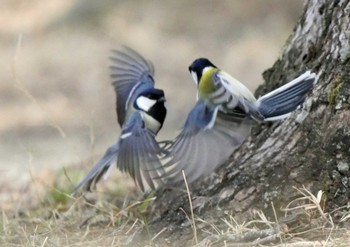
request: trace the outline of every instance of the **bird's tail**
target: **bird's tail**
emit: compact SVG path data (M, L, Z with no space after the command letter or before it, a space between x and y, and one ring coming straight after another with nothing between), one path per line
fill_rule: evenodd
M283 119L289 116L291 112L295 110L298 106L304 102L306 95L312 88L314 84L315 80L316 74L308 71L281 87L276 89L269 93L259 98L256 103L259 111L264 117L264 121L274 121Z
M73 191L72 195L76 195L80 190L85 191L91 191L91 189L95 187L97 182L103 177L106 178L109 173L110 170L116 162L118 152L119 148L117 143L116 143L107 150L105 154L97 163L80 182L76 186Z

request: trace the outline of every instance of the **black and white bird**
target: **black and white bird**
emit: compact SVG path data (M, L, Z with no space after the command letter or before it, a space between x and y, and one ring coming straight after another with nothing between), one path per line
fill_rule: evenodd
M165 106L165 98L163 90L154 88L154 69L152 63L146 60L134 50L125 47L121 50L113 51L111 71L112 83L116 93L117 98L116 107L118 122L121 128L121 133L117 142L107 149L106 153L78 184L73 191L75 195L79 190L90 191L102 177L108 175L109 171L115 164L121 171L129 174L140 188L144 190L149 188L154 189L161 185L162 181L160 177L165 173L158 156L162 154L162 150L155 139L156 135L162 127L167 113Z
M182 172L183 170L189 183L203 176L210 173L229 158L235 149L240 146L249 134L252 126L256 122L276 121L284 119L301 104L303 103L308 93L313 87L315 79L315 74L308 71L281 87L257 99L254 96L248 88L227 73L219 69L206 58L199 58L189 66L189 70L197 86L197 102L189 114L181 132L167 149L167 154L164 159L166 171L165 178L172 184L183 180Z

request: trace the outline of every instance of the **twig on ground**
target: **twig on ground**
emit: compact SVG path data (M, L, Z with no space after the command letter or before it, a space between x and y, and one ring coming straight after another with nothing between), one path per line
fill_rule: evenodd
M152 241L153 241L165 231L168 229L165 227L159 231L151 240Z
M198 245L197 231L195 222L193 209L191 197L188 185L185 174L184 170L182 170L182 174L184 179L185 184L188 196L189 203L190 207L192 222L192 227L195 240L196 245Z

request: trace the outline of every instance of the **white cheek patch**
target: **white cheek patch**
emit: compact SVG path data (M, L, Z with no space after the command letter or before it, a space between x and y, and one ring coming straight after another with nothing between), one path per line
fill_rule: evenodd
M155 100L153 100L143 96L141 96L137 98L136 102L139 108L146 112L149 111L149 110L152 106L156 104L157 101Z
M206 67L205 67L202 72L202 74L204 74L209 70L214 67L208 67L210 66Z
M192 71L191 70L191 75L193 79L196 84L197 86L198 84L198 80L196 72Z

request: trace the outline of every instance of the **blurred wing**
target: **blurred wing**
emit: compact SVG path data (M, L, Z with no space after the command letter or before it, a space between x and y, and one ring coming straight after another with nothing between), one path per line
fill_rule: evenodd
M161 176L163 175L164 171L159 159L158 156L162 154L162 150L155 139L155 134L150 130L145 127L142 118L141 113L135 112L130 117L127 122L123 125L122 132L119 143L119 150L117 166L120 170L129 174L143 191L149 187L153 189L157 188L158 186L162 184Z
M202 101L198 101L194 108L190 113L184 126L181 132L167 150L167 154L165 157L165 166L166 170L165 179L170 183L176 183L182 180L182 170L184 170L188 182L192 182L202 176L210 173L227 160L234 150L244 141L250 130L250 123L246 120L245 116L241 117L225 115L217 111L217 109L212 109L205 105Z
M97 163L88 173L78 184L74 189L73 191L73 195L74 195L81 189L84 191L91 191L91 189L95 188L96 184L107 171L116 163L118 152L118 143L116 143L108 149L104 155Z
M121 51L117 50L113 50L113 55L110 57L113 63L110 67L111 69L111 73L112 83L114 87L117 97L117 111L118 121L121 127L123 125L128 106L129 106L129 102L133 102L133 97L136 97L138 92L148 88L152 88L154 85L153 74L154 76L154 68L151 62L146 60L140 55L135 51L129 48L125 47Z

